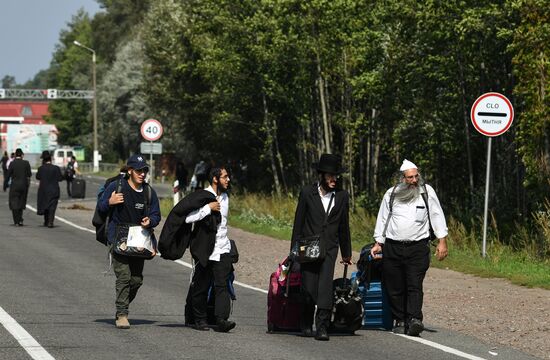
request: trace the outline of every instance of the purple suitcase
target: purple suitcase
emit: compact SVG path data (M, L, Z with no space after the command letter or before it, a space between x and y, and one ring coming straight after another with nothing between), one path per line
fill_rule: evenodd
M292 262L287 257L279 266L276 272L272 273L270 277L270 283L268 295L267 327L269 333L280 331L300 331L300 311L301 313L300 298L301 275Z

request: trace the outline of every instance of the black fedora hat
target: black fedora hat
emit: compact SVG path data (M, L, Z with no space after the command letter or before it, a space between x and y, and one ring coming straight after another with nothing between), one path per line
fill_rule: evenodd
M322 154L320 158L319 162L313 164L313 166L318 172L327 173L337 174L341 174L347 170L341 166L341 158L339 155L331 154Z

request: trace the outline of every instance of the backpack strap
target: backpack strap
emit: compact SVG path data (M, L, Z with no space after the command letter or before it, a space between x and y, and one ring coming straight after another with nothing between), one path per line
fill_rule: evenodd
M389 208L389 213L385 223L384 229L382 235L385 239L386 236L386 233L389 222L390 219L393 213L393 204L395 197L395 193L397 186L396 184L392 189L392 191L390 195Z
M425 184L423 184L422 187L425 190L421 194L425 204L428 216L429 227L429 231L430 239L431 240L435 239L435 233L434 233L431 221L430 213L429 208L428 198L428 194L427 189Z

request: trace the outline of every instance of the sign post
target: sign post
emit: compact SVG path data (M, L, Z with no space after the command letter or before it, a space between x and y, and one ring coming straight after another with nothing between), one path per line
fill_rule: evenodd
M149 149L151 169L150 184L153 184L154 172L153 153L156 153L153 141L159 140L163 133L163 128L161 124L158 120L154 119L147 119L142 123L141 128L141 134L144 139L150 142L150 146ZM162 144L160 147L162 153ZM143 142L141 147L143 149Z
M471 120L476 130L483 135L488 137L486 179L484 209L483 240L482 245L482 256L486 258L486 245L487 221L490 174L492 138L500 135L506 132L512 124L514 116L514 110L510 101L503 95L499 93L491 92L482 95L475 101L471 109Z

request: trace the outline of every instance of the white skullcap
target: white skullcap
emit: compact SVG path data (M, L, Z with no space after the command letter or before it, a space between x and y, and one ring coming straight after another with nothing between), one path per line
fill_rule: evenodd
M400 172L401 170L402 172L410 169L417 169L417 166L409 160L405 159L402 164L400 168Z

